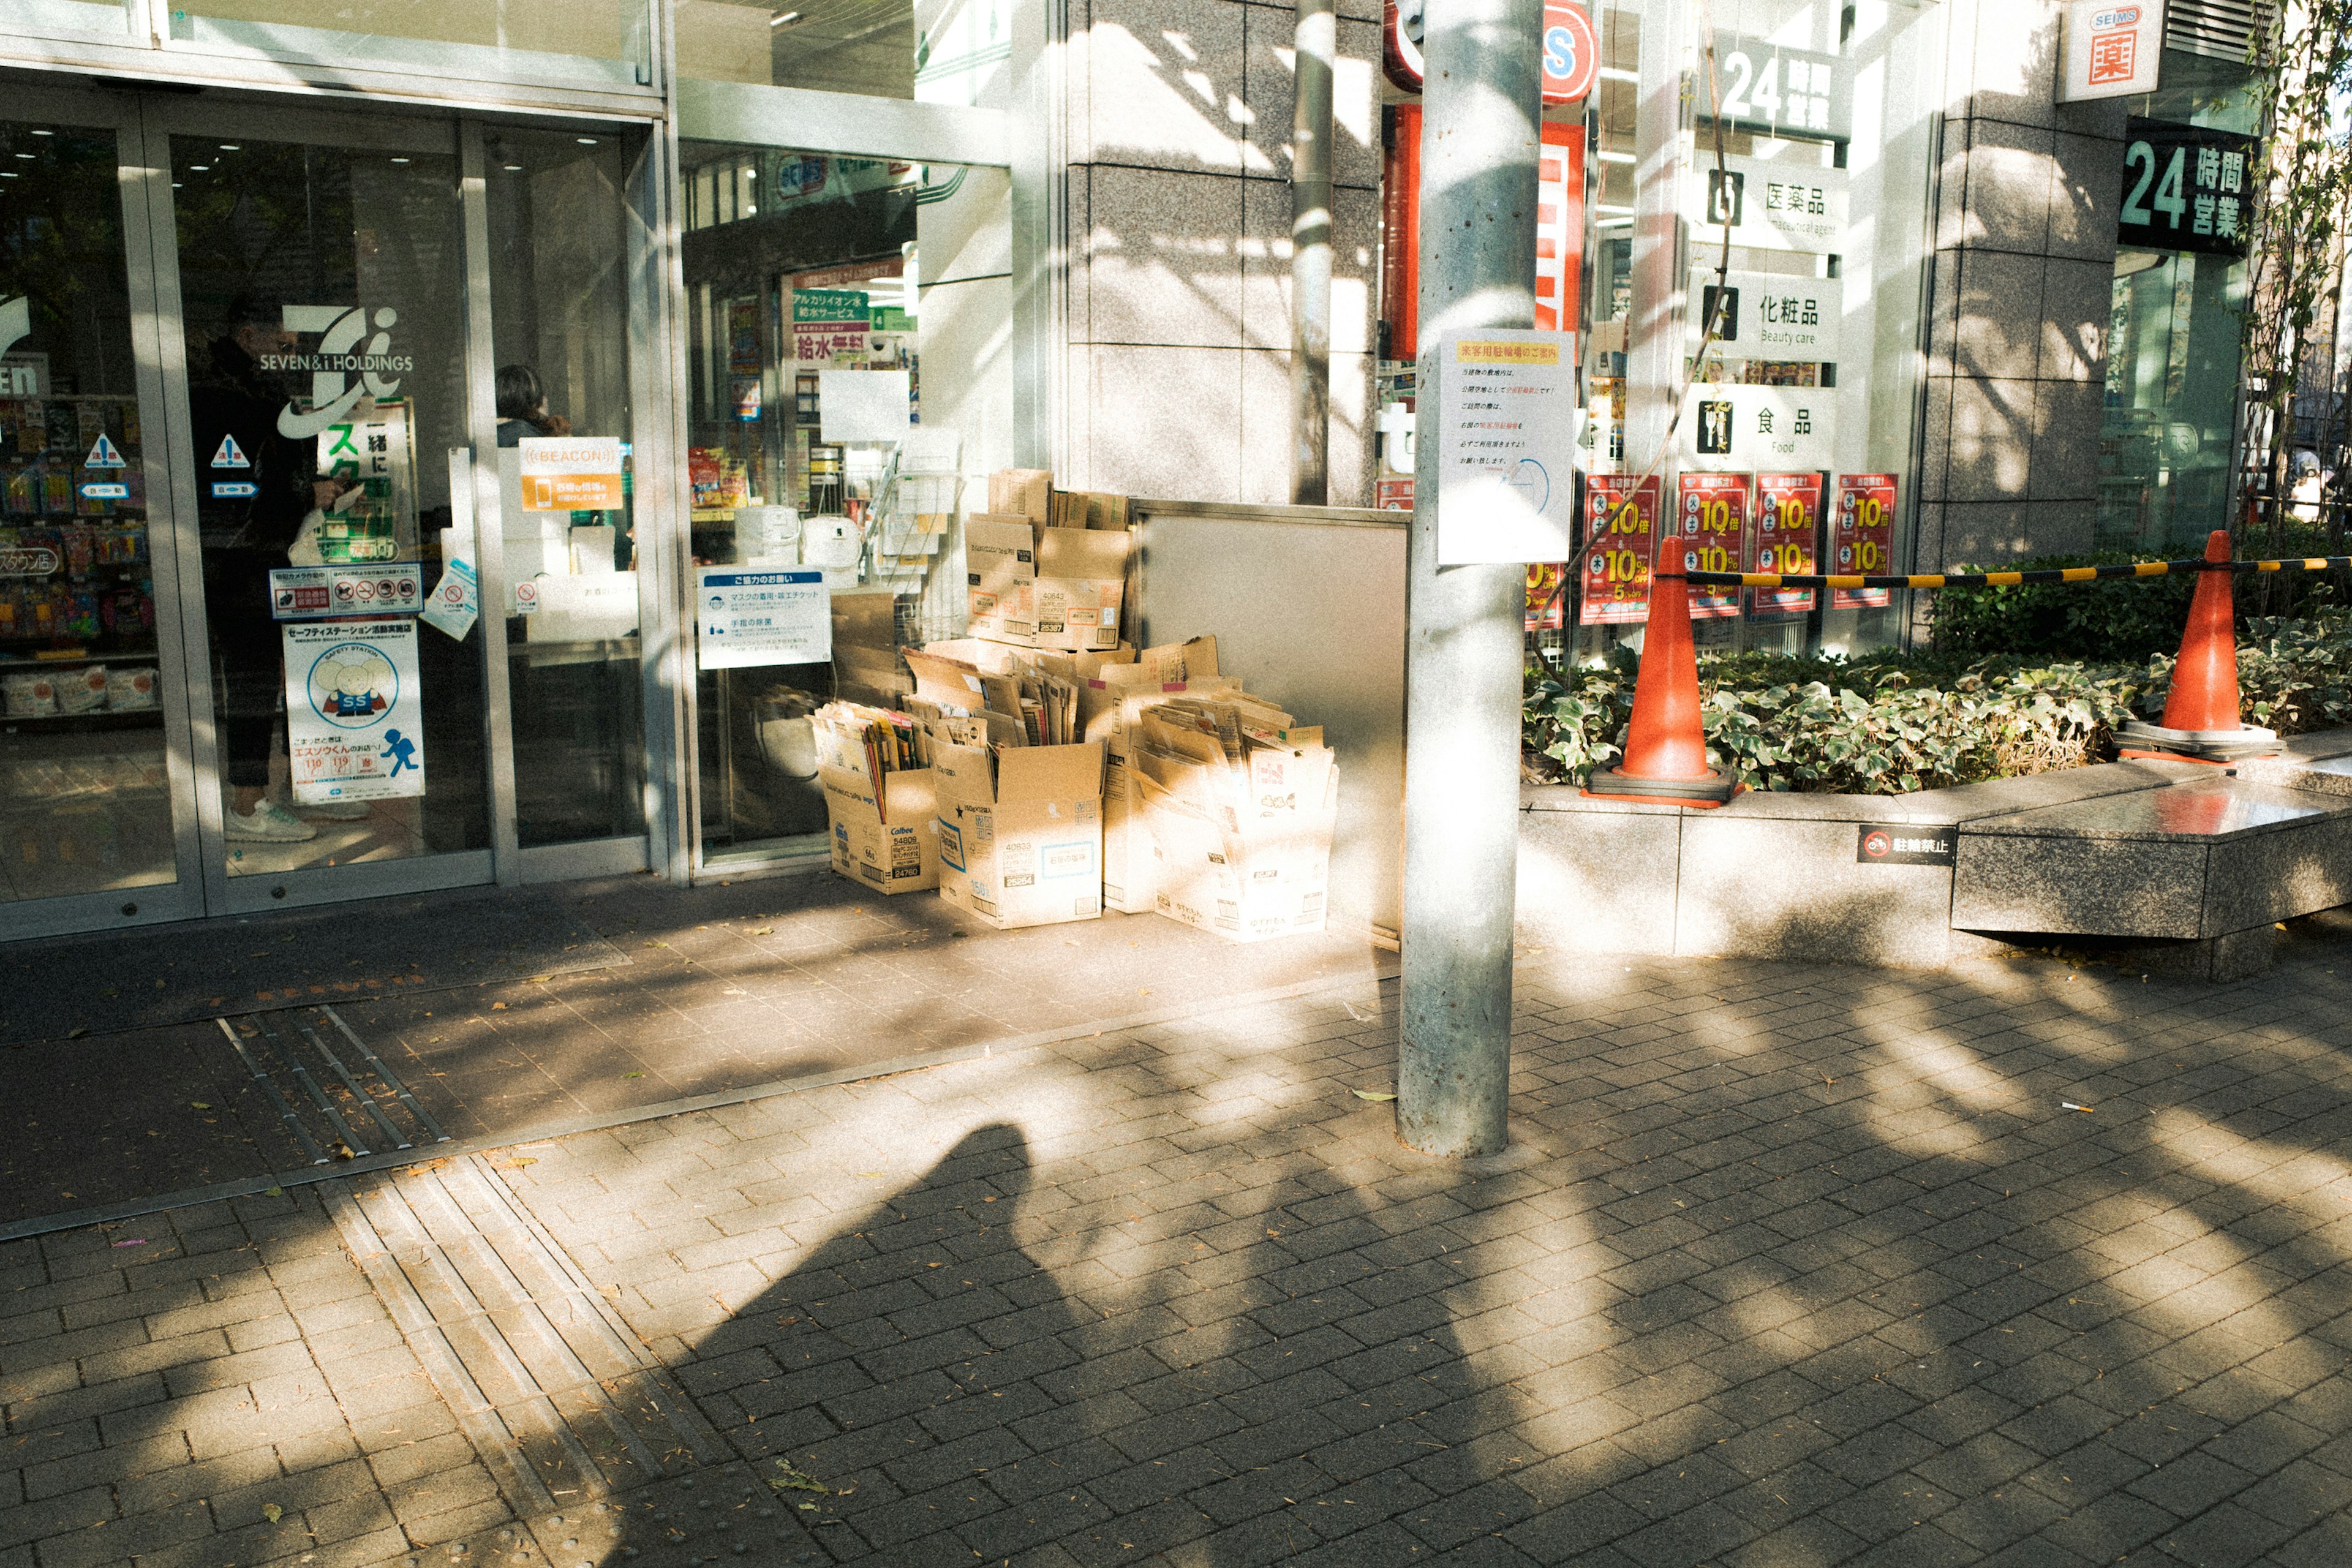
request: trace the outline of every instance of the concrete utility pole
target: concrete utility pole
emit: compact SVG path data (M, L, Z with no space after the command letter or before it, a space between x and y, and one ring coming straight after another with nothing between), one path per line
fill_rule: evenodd
M1415 510L1409 545L1404 902L1402 931L1402 1026L1397 1109L1400 1139L1421 1152L1461 1158L1494 1154L1505 1149L1511 1015L1525 578L1521 565L1437 565L1440 433L1437 348L1451 333L1531 326L1540 101L1539 0L1445 0L1424 8Z
M1297 0L1292 184L1293 206L1292 311L1293 504L1320 505L1328 503L1330 325L1333 74L1336 35L1334 0Z

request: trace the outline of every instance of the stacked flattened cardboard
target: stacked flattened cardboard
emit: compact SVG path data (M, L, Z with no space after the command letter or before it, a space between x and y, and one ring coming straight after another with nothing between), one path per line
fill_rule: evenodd
M1159 700L1135 701L1127 784L1139 801L1150 845L1153 907L1161 914L1240 942L1324 930L1330 847L1337 810L1338 765L1318 726L1301 726L1288 714L1229 685L1225 689L1162 694Z
M1095 493L1055 491L1049 470L1001 470L991 477L989 510L968 518L966 534L970 628L973 637L1018 647L1097 652L1118 649L1129 542L1126 498Z

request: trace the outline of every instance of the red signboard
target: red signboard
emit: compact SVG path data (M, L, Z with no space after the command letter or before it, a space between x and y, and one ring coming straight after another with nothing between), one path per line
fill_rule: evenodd
M1420 148L1423 111L1418 104L1397 104L1384 109L1383 245L1381 307L1388 340L1381 352L1391 360L1410 361L1417 358L1417 288Z
M1529 632L1561 629L1564 626L1566 595L1560 590L1565 563L1529 563L1526 568L1525 609L1525 629Z
M1538 330L1575 331L1578 328L1581 256L1584 235L1585 134L1581 125L1546 123L1542 124L1537 206L1534 326Z
M1600 50L1592 25L1583 7L1565 0L1550 0L1545 6L1541 44L1542 100L1547 105L1567 104L1584 99L1591 91L1600 64Z
M1816 572L1818 528L1822 483L1819 473L1759 475L1757 481L1757 523L1750 532L1749 572L1810 575ZM1764 616L1809 614L1815 606L1815 591L1809 588L1753 589L1752 614Z
M1840 475L1837 483L1837 504L1832 519L1832 574L1887 574L1892 573L1892 538L1897 492L1897 476L1891 474ZM1839 609L1885 607L1891 602L1888 589L1832 589L1832 607Z
M1677 540L1661 540L1661 557L1679 544L1686 571L1737 572L1745 559L1748 527L1749 476L1746 474L1683 474L1678 479ZM1690 612L1694 619L1735 618L1739 615L1741 591L1736 587L1703 588L1695 586L1690 593Z
M1585 512L1588 530L1604 536L1589 554L1583 575L1580 620L1581 626L1645 621L1661 487L1656 475L1637 481L1630 475L1602 475L1588 478Z

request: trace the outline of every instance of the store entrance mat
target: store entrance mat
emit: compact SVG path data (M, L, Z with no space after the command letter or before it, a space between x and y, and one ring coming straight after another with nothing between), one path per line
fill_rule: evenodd
M450 891L0 946L0 1045L12 1046L194 1022L303 1004L346 1003L628 964L630 959L543 889Z

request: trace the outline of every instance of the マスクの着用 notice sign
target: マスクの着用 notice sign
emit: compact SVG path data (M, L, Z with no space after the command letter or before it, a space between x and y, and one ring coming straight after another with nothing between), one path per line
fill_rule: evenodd
M423 795L425 792L425 753L415 620L404 616L386 619L289 622L282 626L289 763L295 800L303 805Z
M1495 329L1442 339L1434 349L1440 432L1436 536L1439 564L1518 563L1567 560L1572 552L1577 404L1575 337L1572 333Z
M698 660L700 668L712 669L823 662L832 658L830 605L822 570L749 571L725 567L699 569L697 576Z

